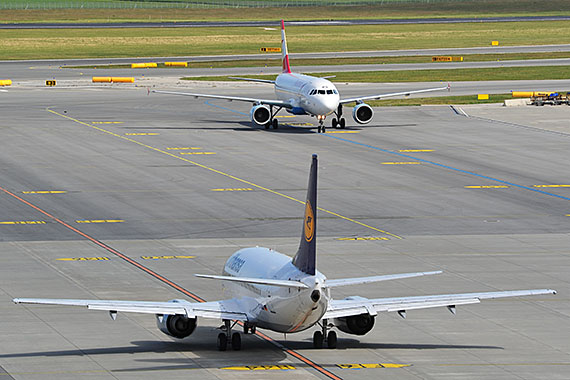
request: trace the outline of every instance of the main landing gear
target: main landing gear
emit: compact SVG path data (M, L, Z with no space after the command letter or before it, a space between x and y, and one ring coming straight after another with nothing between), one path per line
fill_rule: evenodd
M279 125L279 123L277 119L275 117L277 114L282 108L283 107L279 107L274 113L273 110L273 106L270 106L270 118L268 122L264 125L265 129L270 129L268 128L273 127L273 129L278 129Z
M342 104L339 104L337 111L334 112L336 117L332 119L332 127L335 128L345 129L346 125L346 121L345 120L342 116Z
M234 332L232 335L232 329L237 322L233 322L230 320L223 320L224 324L221 329L226 331L219 333L217 340L217 347L219 351L226 351L229 344L231 344L232 349L236 351L241 350L241 336L239 332Z
M326 343L328 348L333 349L337 347L337 336L336 332L331 330L327 332L328 329L334 325L328 323L328 319L323 319L319 326L321 327L321 331L316 331L313 336L313 344L314 348L318 349L323 348L324 343Z

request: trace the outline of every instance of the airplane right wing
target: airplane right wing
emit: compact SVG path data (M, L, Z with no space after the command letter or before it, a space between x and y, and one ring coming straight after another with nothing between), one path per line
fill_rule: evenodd
M391 93L382 94L357 97L342 99L338 102L341 104L345 104L355 102L362 102L368 100L376 100L385 98L389 97L402 96L408 96L411 94L423 93L436 91L451 90L449 85L445 87L434 88L419 90L407 91L403 92Z
M437 307L447 307L455 314L455 306L479 303L484 299L489 299L551 294L556 294L556 291L551 289L536 289L532 290L524 290L472 293L439 295L388 298L368 299L361 297L352 297L348 299L331 301L323 318L333 318L346 317L363 314L367 314L374 316L381 312L397 312L404 317L407 310L423 309Z
M420 272L397 274L375 276L365 277L351 278L326 280L324 287L332 288L335 287L363 284L377 282L391 280L401 279L417 277L430 275L441 274L443 271L434 271L430 272Z
M168 91L153 90L152 92L157 93L174 95L191 96L196 98L203 97L201 98L221 99L231 101L238 101L275 106L287 108L294 108L290 103L280 100L261 99L242 97L219 95L202 94Z

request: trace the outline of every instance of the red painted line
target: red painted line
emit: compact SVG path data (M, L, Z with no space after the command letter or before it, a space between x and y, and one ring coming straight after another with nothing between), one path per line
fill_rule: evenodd
M147 273L148 274L186 295L198 302L206 302L205 300L155 272L109 246L72 226L31 203L0 186L0 190L48 217L60 224L113 254ZM295 351L284 346L270 337L256 330L256 335L277 347L311 367L322 374L333 380L344 380L316 363Z

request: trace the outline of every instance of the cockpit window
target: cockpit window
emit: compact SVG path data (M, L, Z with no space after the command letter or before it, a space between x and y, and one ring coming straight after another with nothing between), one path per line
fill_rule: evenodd
M318 94L323 95L325 94L325 90L318 90Z
M336 89L334 90L333 91L334 94L338 94L338 92Z
M327 90L327 94L333 94L333 90Z

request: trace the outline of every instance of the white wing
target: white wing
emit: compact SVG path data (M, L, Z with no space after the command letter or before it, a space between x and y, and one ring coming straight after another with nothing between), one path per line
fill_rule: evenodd
M197 98L201 97L205 98L220 99L232 101L239 101L260 104L270 105L287 108L292 108L293 106L289 103L284 101L278 100L259 99L253 98L219 95L202 94L194 93L177 92L169 91L164 91L154 90L151 92L157 93L174 95L191 96Z
M385 275L365 277L353 278L337 279L331 280L327 279L324 285L324 287L332 288L335 287L353 285L370 283L383 281L417 277L429 275L441 274L443 271L433 271L431 272L420 272L399 274Z
M179 300L175 302L157 302L135 301L101 300L52 299L30 298L17 298L12 301L18 304L42 304L49 305L80 306L85 307L90 310L99 310L108 311L112 313L125 312L174 315L176 314L188 316L190 318L198 317L222 319L231 319L243 321L248 321L246 310L238 301L234 299L219 301L199 303L193 303L183 300Z
M462 305L479 303L482 299L490 299L508 297L514 297L551 294L556 294L556 291L551 289L536 289L532 290L523 290L491 292L423 296L370 299L359 297L354 297L342 300L330 300L327 311L323 318L333 318L346 317L354 315L365 314L375 315L380 312L399 312L403 317L406 310L423 309L437 307L449 307L453 313L455 309L455 306Z
M216 275L211 275L195 274L196 277L229 281L260 284L264 285L284 287L301 288L308 288L308 286L302 282L296 281L283 280L269 279L258 278L242 277L224 276Z
M376 100L389 97L402 96L409 96L410 94L423 93L436 91L451 90L449 85L446 87L431 88L429 89L417 90L402 92L382 94L359 97L348 98L346 99L341 99L338 103L343 104L354 102L360 102L368 100Z

